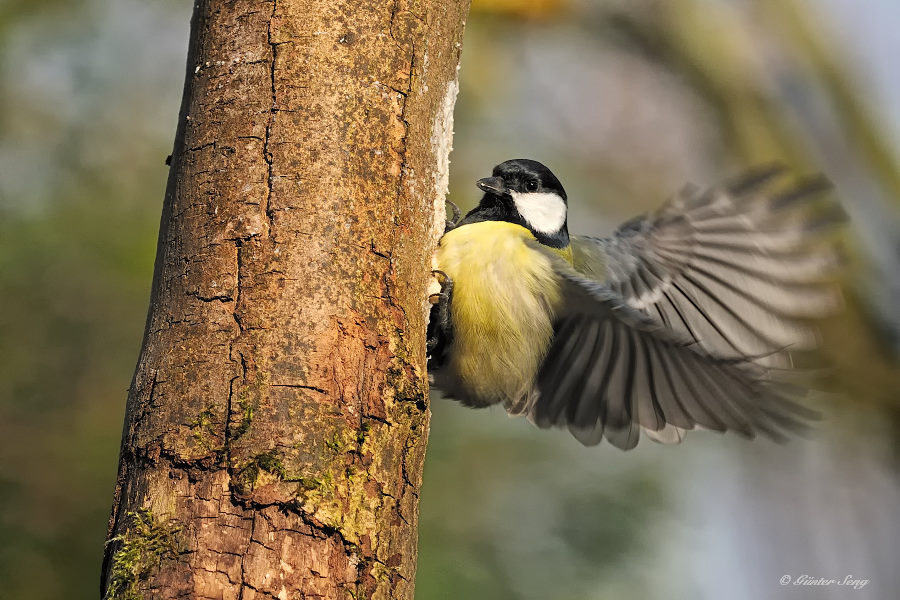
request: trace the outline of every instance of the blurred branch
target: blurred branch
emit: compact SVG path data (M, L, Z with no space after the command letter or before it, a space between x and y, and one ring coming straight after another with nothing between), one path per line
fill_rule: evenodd
M634 11L610 13L604 28L627 47L681 78L710 108L722 134L724 150L741 166L779 158L797 167L808 167L810 163L807 154L796 136L790 135L791 128L772 96L766 92L765 73L754 53L754 42L749 37L745 27L731 12L720 5L692 0L656 3L646 14Z
M569 0L473 0L470 11L474 14L491 15L531 20L547 20L569 13Z
M867 165L887 191L891 202L900 208L900 157L885 138L870 107L866 106L857 91L861 87L854 82L850 71L839 58L834 46L826 43L827 37L809 12L800 8L795 0L763 0L760 4L769 17L768 21L782 29L782 39L793 46L823 87L828 98L834 105L834 115L840 122L842 131L853 143Z

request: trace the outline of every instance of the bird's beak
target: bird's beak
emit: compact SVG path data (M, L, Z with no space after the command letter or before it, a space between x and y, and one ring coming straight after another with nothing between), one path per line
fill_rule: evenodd
M476 182L477 187L483 191L501 196L508 195L508 191L502 178L500 177L490 177L486 178L480 179Z

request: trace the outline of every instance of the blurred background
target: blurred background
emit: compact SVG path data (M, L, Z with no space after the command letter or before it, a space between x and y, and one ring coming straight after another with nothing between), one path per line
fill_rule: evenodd
M615 599L896 598L900 580L895 558L900 554L900 449L897 445L900 408L900 74L899 3L889 0L475 0L467 27L452 159L451 198L466 209L479 197L473 182L505 158L532 157L547 163L564 182L572 203L572 232L606 234L626 218L651 209L687 181L707 185L757 162L781 159L802 172L827 172L853 223L846 280L848 312L823 330L828 355L836 367L832 391L818 399L828 418L811 438L780 446L696 433L678 448L644 443L627 455L605 446L586 450L566 434L541 432L498 411L475 412L436 398L422 499L418 599ZM191 1L184 0L0 0L0 549L0 599L95 598L126 397L144 325L162 197L182 87ZM869 581L864 587L779 585L782 576Z

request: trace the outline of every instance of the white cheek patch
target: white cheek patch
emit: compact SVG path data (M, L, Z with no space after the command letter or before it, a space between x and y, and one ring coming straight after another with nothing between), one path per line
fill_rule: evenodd
M535 231L549 235L558 232L566 220L567 208L564 200L557 194L553 192L545 192L523 193L512 191L510 193L515 203L518 212Z

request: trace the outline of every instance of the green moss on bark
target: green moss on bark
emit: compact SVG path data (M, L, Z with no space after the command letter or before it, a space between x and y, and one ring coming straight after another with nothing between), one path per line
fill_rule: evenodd
M214 427L215 419L215 411L213 406L209 406L201 411L195 420L190 423L191 436L198 446L204 449L208 449L214 446L212 442L216 434Z
M294 481L288 478L282 457L276 449L258 455L238 470L233 480L237 492L243 495L249 495L260 486L286 480Z
M128 524L124 533L111 539L110 543L121 544L112 557L109 583L105 600L140 600L144 598L142 583L146 582L152 573L165 559L175 557L179 552L177 538L180 527L174 526L171 522L157 523L149 510L142 509L127 513Z

